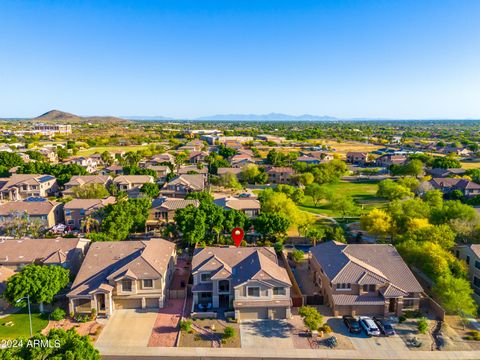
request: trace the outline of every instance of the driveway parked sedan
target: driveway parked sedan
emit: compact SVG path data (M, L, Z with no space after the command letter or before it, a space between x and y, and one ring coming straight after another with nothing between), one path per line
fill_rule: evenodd
M348 315L344 315L343 317L343 321L350 333L360 333L361 331L361 327L359 321L352 316Z
M380 330L372 319L373 318L363 316L361 317L360 318L360 323L363 328L368 336L380 336Z
M385 335L386 336L391 336L395 335L395 331L393 327L390 323L386 322L385 321L374 317L373 319L378 328L380 329L381 333Z

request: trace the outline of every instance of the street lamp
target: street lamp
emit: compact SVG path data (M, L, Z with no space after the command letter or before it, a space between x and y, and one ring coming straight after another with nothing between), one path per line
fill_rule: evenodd
M32 324L31 312L29 296L28 294L26 297L21 298L16 301L16 303L18 303L23 300L26 299L27 299L28 307L29 316L30 332L30 337L33 337Z

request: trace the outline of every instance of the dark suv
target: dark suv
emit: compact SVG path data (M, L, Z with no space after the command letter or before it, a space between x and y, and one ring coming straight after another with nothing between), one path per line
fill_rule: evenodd
M361 331L361 329L359 321L352 316L348 315L344 315L343 317L343 321L348 329L350 333L360 333Z
M392 325L385 321L381 319L374 317L373 318L373 319L376 325L377 325L381 332L383 334L386 336L391 336L395 335L395 331L392 326Z

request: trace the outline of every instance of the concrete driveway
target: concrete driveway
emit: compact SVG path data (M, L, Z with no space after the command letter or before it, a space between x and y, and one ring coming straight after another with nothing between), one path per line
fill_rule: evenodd
M282 320L249 320L240 322L241 348L265 348L288 349L294 349L294 346L291 334L293 326L286 321Z
M368 337L363 330L361 334L355 334L349 333L341 318L328 318L327 323L331 327L334 332L349 338L356 350L369 350L376 351L380 350L391 351L408 351L409 349L399 335L396 335L388 337L383 336L377 337Z
M158 313L157 311L152 311L128 309L122 310L115 310L114 314L106 321L106 324L95 344L97 348L122 347L147 347Z

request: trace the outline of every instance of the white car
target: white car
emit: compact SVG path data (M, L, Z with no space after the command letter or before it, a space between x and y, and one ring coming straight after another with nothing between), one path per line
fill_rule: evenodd
M364 329L367 335L370 336L380 336L380 331L376 324L375 323L372 318L364 316L361 316L359 319L361 325Z

